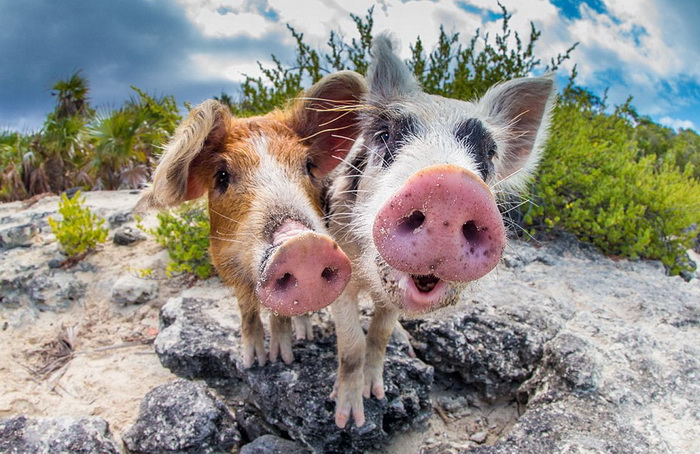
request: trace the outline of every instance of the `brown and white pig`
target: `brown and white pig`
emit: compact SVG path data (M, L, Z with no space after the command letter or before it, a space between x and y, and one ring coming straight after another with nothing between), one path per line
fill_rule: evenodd
M293 361L290 318L321 309L335 300L351 278L351 265L346 255L327 234L321 202L325 176L346 157L359 132L357 105L365 91L364 79L356 73L347 71L326 76L284 109L252 118L234 118L228 108L214 100L209 100L194 108L178 128L163 154L155 171L153 184L141 198L136 210L171 207L207 195L210 218L211 240L210 252L214 266L224 282L234 290L241 313L243 365L248 368L257 360L260 366L266 362L261 307L270 309L270 360L276 360L279 355L287 363Z
M493 86L478 102L467 102L426 94L409 69L394 53L388 36L379 36L372 45L372 61L367 75L368 89L361 117L361 140L336 172L328 197L330 230L353 263L353 278L343 294L332 306L338 338L339 366L335 389L337 426L344 427L352 416L357 426L364 424L363 396L384 398L383 365L386 345L399 314L416 315L457 303L469 283L483 277L499 263L506 243L506 232L496 196L517 191L533 172L546 138L556 93L551 77L519 78ZM366 338L360 326L357 303L360 292L370 292L375 309Z

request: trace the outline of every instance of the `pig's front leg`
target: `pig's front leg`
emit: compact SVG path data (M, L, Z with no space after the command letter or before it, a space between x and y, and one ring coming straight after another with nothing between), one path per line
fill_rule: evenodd
M239 289L236 291L241 317L241 330L243 357L243 367L248 368L252 366L256 358L260 367L266 363L266 355L264 345L264 330L260 315L260 307L259 302L252 289Z
M363 374L365 354L365 337L359 321L359 311L357 299L357 292L347 290L334 302L331 307L336 329L339 367L336 381L331 397L336 399L335 421L338 427L344 428L352 415L357 427L362 426L365 420L363 402L363 395L364 381Z
M275 315L270 315L270 351L269 353L270 361L275 362L279 355L286 364L290 364L294 359L291 342L292 334L292 323L290 317Z
M368 332L366 342L366 355L364 367L364 397L368 398L372 395L379 399L385 398L383 377L383 373L386 348L391 335L397 325L399 312L393 305L379 300L375 297L375 309Z

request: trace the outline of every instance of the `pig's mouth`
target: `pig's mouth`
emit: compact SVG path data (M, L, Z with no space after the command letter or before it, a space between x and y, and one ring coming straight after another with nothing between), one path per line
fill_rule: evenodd
M417 290L422 293L429 293L434 290L436 286L440 281L440 279L434 275L430 274L428 275L412 275L410 276Z
M449 283L432 274L426 275L413 275L399 272L399 287L402 289L401 294L401 305L404 310L415 313L424 313L445 305L451 287Z

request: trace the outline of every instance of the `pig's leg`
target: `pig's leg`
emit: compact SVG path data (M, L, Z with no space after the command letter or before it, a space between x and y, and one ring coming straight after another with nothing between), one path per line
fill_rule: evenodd
M307 315L302 315L293 318L292 321L294 329L295 336L297 340L313 340L313 331L312 327L311 318Z
M365 336L360 324L357 297L357 291L350 291L346 290L331 306L332 312L335 323L337 338L339 367L336 382L331 397L336 399L336 409L335 420L338 427L344 428L352 415L357 427L364 425L363 391L364 383L363 373L365 354Z
M397 320L394 331L397 340L401 343L406 345L408 350L408 355L412 358L416 358L416 356L412 343L415 342L412 336L406 330L401 324L400 321Z
M241 331L243 355L243 367L247 368L252 366L256 358L260 367L266 363L266 355L264 345L264 330L260 315L260 307L259 302L252 289L240 289L236 292L241 315Z
M371 321L366 340L366 356L364 368L364 397L368 398L372 395L379 399L384 399L384 394L383 371L386 347L388 343L389 339L397 324L399 312L395 306L383 302L375 298L375 311Z
M292 352L291 337L292 333L291 324L291 318L277 315L270 315L270 354L269 352L270 361L276 361L279 355L286 364L290 364L295 359Z

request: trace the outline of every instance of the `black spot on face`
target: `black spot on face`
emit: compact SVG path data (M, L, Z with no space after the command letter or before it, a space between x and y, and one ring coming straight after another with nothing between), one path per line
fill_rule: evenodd
M471 151L480 169L482 178L486 180L488 176L494 172L493 159L496 153L496 144L491 135L486 129L480 120L472 118L460 123L455 130L455 136L460 143L466 148Z
M371 143L382 159L382 166L386 168L392 164L396 155L405 144L410 137L415 135L417 131L417 123L415 119L410 116L391 117L386 115L381 115L370 120L365 138L366 142Z

